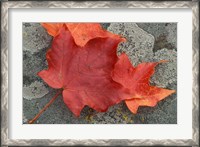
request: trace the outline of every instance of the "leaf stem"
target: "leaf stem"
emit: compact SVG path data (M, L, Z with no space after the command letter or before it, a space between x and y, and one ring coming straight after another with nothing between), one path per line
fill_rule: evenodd
M47 108L51 105L62 92L62 90L59 90L55 95L45 106L41 111L40 109L40 111L32 120L28 121L29 124L33 124L40 116Z

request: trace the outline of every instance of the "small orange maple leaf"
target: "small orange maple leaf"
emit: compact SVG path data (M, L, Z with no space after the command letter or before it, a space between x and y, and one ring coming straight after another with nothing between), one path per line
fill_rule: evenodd
M165 98L175 92L175 90L171 90L160 88L155 86L151 86L149 83L150 77L154 74L155 70L155 66L166 61L155 62L143 63L140 64L136 67L132 66L131 62L129 61L128 56L124 53L119 56L119 60L118 61L115 65L112 75L113 80L121 84L126 88L130 90L130 96L133 98L126 100L125 101L125 102L127 106L132 113L137 113L138 107L141 106L150 106L152 107L156 105L158 101L159 101Z

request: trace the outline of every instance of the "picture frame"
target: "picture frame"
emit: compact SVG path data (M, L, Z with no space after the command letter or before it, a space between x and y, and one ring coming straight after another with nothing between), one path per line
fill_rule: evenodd
M68 1L64 2L48 1L41 2L31 1L21 1L17 2L13 1L5 1L1 3L1 10L2 14L1 21L1 40L2 38L1 47L1 74L2 78L1 97L1 114L2 118L1 125L1 145L6 147L7 146L39 146L43 145L47 146L60 145L106 145L104 146L110 145L114 146L115 145L133 146L142 145L173 145L180 146L184 145L193 146L199 146L199 122L198 118L199 114L199 84L198 80L199 76L199 6L197 1L173 1L157 2L149 1L151 2L140 1L142 2L134 1L122 1L124 2L116 1L86 1L82 2ZM9 58L9 32L9 14L11 9L18 9L22 9L27 8L29 9L34 8L46 8L50 9L57 8L108 8L123 8L127 9L136 8L157 8L161 9L168 8L172 9L177 8L187 8L192 9L192 60L192 76L193 78L192 89L192 138L178 139L113 139L10 139L9 136L10 131L9 124L9 112L10 108L8 99L9 99L9 68L10 68L8 64Z

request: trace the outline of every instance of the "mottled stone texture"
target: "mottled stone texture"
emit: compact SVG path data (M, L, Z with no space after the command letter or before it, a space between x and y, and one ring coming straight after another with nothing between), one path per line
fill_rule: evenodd
M177 44L176 46L177 38L177 23L102 23L103 28L108 30L114 33L119 34L126 38L127 42L119 44L117 55L123 52L127 53L133 65L136 65L142 62L158 61L163 60L168 60L168 63L163 63L157 66L155 74L151 78L151 84L161 87L171 89L177 89ZM133 114L129 111L124 102L123 102L111 107L106 113L100 113L88 107L84 108L79 118L75 117L63 102L61 95L55 101L41 116L35 123L42 124L86 124L90 123L101 124L171 124L177 124L177 95L174 94L159 102L155 107L140 107L137 114ZM37 76L37 73L43 69L47 68L45 56L47 50L51 45L52 37L48 35L39 23L23 23L23 123L27 123L28 120L32 118L44 107L55 94L56 90L48 86L42 79Z
M27 51L26 50L31 52L32 53L38 52L42 49L48 47L51 41L51 38L39 23L24 23L23 26L23 51Z
M177 23L137 23L138 26L154 36L155 38L155 44L153 48L155 52L156 51L162 49L162 48L173 49L177 50Z
M110 31L116 34L119 34L126 38L127 41L125 43L121 43L118 48L118 53L125 52L129 57L133 65L137 65L138 63L150 61L153 59L153 51L154 41L154 37L150 34L138 27L137 24L133 23L113 23L108 27L108 31Z

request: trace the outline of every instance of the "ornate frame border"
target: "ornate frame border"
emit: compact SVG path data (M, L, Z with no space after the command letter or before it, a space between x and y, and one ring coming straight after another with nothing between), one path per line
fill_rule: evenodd
M5 146L4 147L13 145L22 146L27 145L31 146L38 145L40 146L45 145L45 146L52 145L50 146L57 145L105 145L142 145L174 145L178 146L185 145L195 146L199 146L199 85L198 81L199 75L199 8L198 1L189 1L191 2L183 1L167 1L159 2L147 1L149 2L141 1L120 1L82 1L84 2L67 1L63 2L49 1L38 2L34 1L18 1L8 2L5 1L1 3L1 40L2 38L1 47L1 77L2 81L1 92L1 119L2 117L1 126L1 139L2 141L1 146ZM8 138L8 75L8 44L9 46L8 37L8 27L9 23L8 18L8 12L9 8L191 8L193 15L193 27L192 31L193 35L192 41L193 43L192 47L193 51L193 68L192 66L193 74L193 85L192 89L193 93L192 127L193 132L192 139L176 140L167 139L165 140L152 140L148 139L138 140L116 140L112 139L106 140L90 140L92 139L84 140L74 140L70 139L64 140L65 139L58 140L42 139L38 140L34 139L26 140L12 140Z

